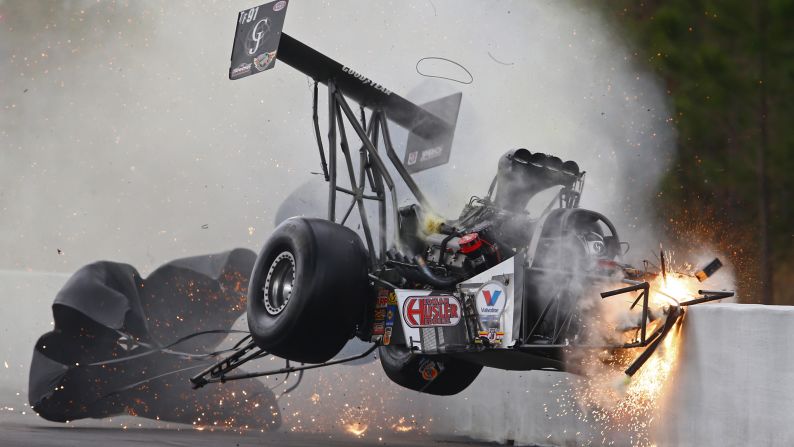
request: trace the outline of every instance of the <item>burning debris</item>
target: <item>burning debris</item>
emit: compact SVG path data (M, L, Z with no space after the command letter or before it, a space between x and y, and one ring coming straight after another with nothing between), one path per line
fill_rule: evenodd
M696 278L701 282L705 281L706 279L710 277L718 270L722 267L721 261L717 258L716 258L702 269L695 273Z
M642 352L640 347L630 350L617 351L608 349L578 352L568 358L584 374L579 377L568 377L557 384L554 391L563 414L573 414L593 429L585 436L587 444L651 446L655 420L669 390L670 380L676 367L685 306L732 297L734 292L701 290L699 275L673 271L668 260L671 256L663 251L660 255L660 270L654 273L644 272L647 282L605 293L607 299L635 290L642 290L637 297L627 302L636 304L640 299L647 300L648 311L635 311L628 328L625 324L627 315L614 306L607 306L606 311L598 317L599 324L591 326L590 339L601 340L608 334L623 332L627 344L636 343L645 337L640 332L646 328L649 334L659 334ZM720 260L716 259L699 272L710 270L709 277L716 272Z

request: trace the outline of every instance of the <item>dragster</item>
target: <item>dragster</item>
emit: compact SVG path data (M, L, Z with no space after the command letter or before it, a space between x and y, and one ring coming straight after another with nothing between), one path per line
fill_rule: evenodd
M448 395L460 392L472 383L484 366L513 370L544 369L579 372L563 360L567 352L590 349L643 349L624 372L629 376L637 372L684 314L686 306L733 296L733 292L701 290L696 298L685 300L665 296L665 305L654 305L651 282L680 274L666 271L663 252L661 269L634 268L622 261L626 246L607 216L579 207L586 173L575 162L521 148L509 150L501 157L488 192L465 203L457 219L441 218L410 174L443 165L449 159L462 95L458 93L421 106L412 103L360 72L331 59L282 31L289 0L279 0L239 12L229 74L232 81L271 69L279 60L313 79L313 127L323 175L328 184L327 219L293 217L275 228L256 259L248 288L247 317L250 335L233 353L191 378L193 386L310 369L368 357L376 351L387 377L403 387L430 394ZM626 311L636 313L636 324L618 329L613 342L594 344L585 335L589 320L595 318L581 302L601 290L601 300L638 292ZM295 362L277 371L234 372L240 366L267 353ZM541 215L533 216L525 210L531 197L553 187L557 192ZM327 86L327 140L323 140L318 111L318 84ZM335 358L348 340L357 337L373 346L353 357ZM392 123L410 131L402 159L395 148L389 132ZM414 203L398 207L396 182L405 183ZM355 208L362 224L358 232L346 226ZM365 201L377 204L377 222L370 222ZM345 213L337 216L337 202L349 198ZM357 141L347 139L350 128ZM358 116L349 102L359 105Z

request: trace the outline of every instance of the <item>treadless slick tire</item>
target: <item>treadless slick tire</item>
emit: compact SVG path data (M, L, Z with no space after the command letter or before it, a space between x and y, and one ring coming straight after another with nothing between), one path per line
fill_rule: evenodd
M306 218L291 218L279 225L260 252L253 269L248 292L247 315L249 329L253 339L259 347L273 354L290 360L308 363L320 363L330 359L339 352L346 342L354 333L356 325L364 314L365 304L369 291L367 253L358 235L350 229L326 220Z
M409 389L429 394L446 396L456 394L467 388L476 379L483 366L442 355L431 356L411 353L405 346L379 346L379 355L384 372L395 383ZM437 374L432 378L434 369Z

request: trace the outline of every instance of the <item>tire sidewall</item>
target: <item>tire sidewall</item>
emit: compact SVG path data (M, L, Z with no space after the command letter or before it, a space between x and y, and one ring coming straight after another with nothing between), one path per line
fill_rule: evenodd
M252 336L259 346L276 355L295 360L311 362L324 361L336 354L353 334L364 308L369 289L367 274L367 255L357 234L348 228L321 219L293 218L284 222L278 227L262 249L256 261L249 286L248 307L248 321ZM276 315L271 315L265 308L262 289L269 269L276 257L284 251L289 251L295 260L295 277L290 298L283 310Z
M292 219L287 221L277 229L262 248L256 261L249 285L249 294L247 306L249 328L257 341L267 340L266 345L272 345L282 343L295 330L306 307L305 295L313 284L305 279L306 273L313 270L312 260L316 257L311 241L296 241L290 234L304 234L301 230L296 231L296 227L305 223L300 220ZM289 301L283 310L277 315L272 315L267 312L263 301L264 295L262 288L269 270L276 257L284 251L291 252L295 262L295 276L292 293Z

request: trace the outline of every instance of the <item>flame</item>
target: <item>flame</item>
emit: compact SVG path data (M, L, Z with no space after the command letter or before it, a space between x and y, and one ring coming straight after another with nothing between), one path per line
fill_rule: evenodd
M679 321L670 331L650 358L632 378L622 372L645 348L626 350L607 350L585 354L581 364L589 377L573 380L574 398L569 400L558 399L562 404L562 413L573 412L593 427L594 438L588 440L594 444L607 444L641 446L653 446L652 435L654 421L658 420L659 410L664 404L664 399L679 356L681 341L681 325ZM649 306L656 319L647 327L650 334L663 323L670 309L696 296L699 284L696 278L678 273L669 273L666 279L659 276L650 282ZM618 326L604 319L600 334ZM622 307L626 304L618 302ZM617 314L611 318L618 318Z
M346 432L352 434L357 437L362 437L366 432L368 428L368 424L363 423L359 422L348 423L343 425Z
M651 305L656 306L669 305L678 306L679 303L693 298L696 294L699 287L699 284L696 278L682 274L676 273L672 273L667 275L666 279L660 275L651 282Z
M404 417L400 417L398 421L391 426L392 430L399 433L409 432L415 429L415 425L407 424Z
M654 408L659 404L665 387L677 360L680 346L680 324L671 330L663 341L661 346L657 349L648 361L633 377L628 380L625 398L627 410L643 411L642 407Z
M664 389L670 377L678 356L680 344L680 322L666 336L659 347L641 369L632 377L626 379L626 389L622 404L627 412L643 412L655 408L660 404ZM651 284L651 305L676 306L681 302L691 299L697 293L698 283L696 279L682 274L669 274L667 278L657 277Z

